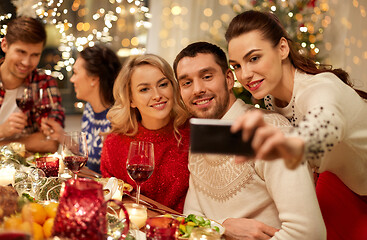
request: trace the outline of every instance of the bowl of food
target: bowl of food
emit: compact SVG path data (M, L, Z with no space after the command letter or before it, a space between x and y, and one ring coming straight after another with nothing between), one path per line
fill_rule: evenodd
M217 222L213 220L200 216L195 215L193 214L189 214L188 216L169 214L163 216L175 218L180 222L179 227L179 234L178 238L183 240L189 238L193 229L200 228L207 228L212 229L218 232L220 236L224 234L225 230L224 226Z

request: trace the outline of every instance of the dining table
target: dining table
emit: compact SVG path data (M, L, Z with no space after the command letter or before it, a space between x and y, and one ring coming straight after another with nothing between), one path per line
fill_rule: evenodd
M157 202L150 198L141 194L140 197L140 204L141 204L147 207L147 212L148 218L166 214L175 215L177 216L182 214L158 202ZM102 177L102 175L92 170L85 166L81 170L78 174L78 177L83 177L93 179L97 179ZM132 203L136 202L136 191L134 190L131 192L125 192L123 193L121 201L124 203Z

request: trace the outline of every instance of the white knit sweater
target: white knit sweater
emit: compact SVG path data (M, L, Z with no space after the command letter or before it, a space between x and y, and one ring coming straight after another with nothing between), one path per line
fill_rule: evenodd
M323 73L315 75L310 75L296 70L295 74L293 92L291 100L287 107L281 108L275 106L273 96L266 96L265 101L268 109L274 110L279 113L288 118L295 128L291 135L299 136L305 140L305 161L308 161L312 167L317 167L319 172L329 171L335 174L352 190L358 194L363 195L367 195L367 102L362 99L355 91L344 83L332 73Z
M252 218L281 230L271 239L308 239L326 239L326 231L316 197L312 175L307 164L302 165L295 170L290 170L286 168L282 159L274 161L258 161L239 164L234 163L234 156L203 154L191 154L189 159L190 185L184 208L184 214L195 214L204 216L222 223L226 218ZM238 99L222 119L234 119L252 107ZM266 121L282 127L290 123L279 114L269 113L265 116Z

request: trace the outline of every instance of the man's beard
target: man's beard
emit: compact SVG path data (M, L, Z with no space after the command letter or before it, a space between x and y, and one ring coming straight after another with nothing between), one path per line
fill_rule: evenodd
M213 106L210 108L203 108L199 110L188 109L191 114L195 117L199 118L214 119L221 119L224 115L226 113L227 107L229 103L229 93L227 93L221 102L217 101L215 106Z

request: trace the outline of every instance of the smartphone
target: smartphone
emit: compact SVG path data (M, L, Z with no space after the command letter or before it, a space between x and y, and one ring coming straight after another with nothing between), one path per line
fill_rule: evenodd
M245 143L242 139L242 130L235 133L231 133L230 128L233 122L232 121L216 119L207 119L191 118L190 121L190 149L192 153L202 153L225 154L242 155L250 157L254 156L254 152L251 146L251 139Z

